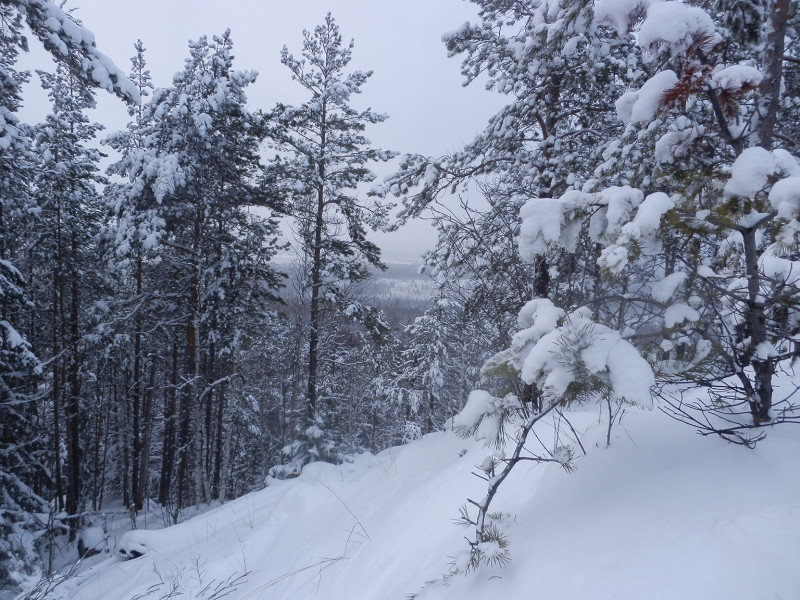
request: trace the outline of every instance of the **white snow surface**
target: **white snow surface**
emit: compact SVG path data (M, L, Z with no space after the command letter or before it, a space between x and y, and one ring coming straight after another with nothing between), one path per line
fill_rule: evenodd
M768 178L774 174L777 168L775 158L770 151L760 147L752 147L744 150L736 159L731 167L731 177L725 185L724 191L727 197L736 196L746 198L753 198L768 185Z
M699 43L701 50L708 51L718 43L720 38L716 32L714 23L710 16L701 8L689 6L679 1L656 2L650 6L638 34L638 40L641 47L652 52L662 45L669 48L673 57L685 52L691 45Z
M310 464L297 479L281 481L176 526L132 535L146 554L131 560L108 558L56 589L61 598L97 600L162 597L176 584L186 598L209 598L215 586L246 573L228 599L401 600L414 593L425 600L482 600L534 598L542 600L706 600L799 599L800 507L800 470L795 459L800 453L800 437L794 425L774 429L753 451L697 434L691 428L672 421L659 411L628 410L613 431L611 447L605 447L605 427L595 406L569 416L582 437L588 456L576 448L575 472L568 473L556 463L519 465L496 495L492 509L510 514L501 524L509 538L511 562L506 568L483 566L476 571L440 580L455 557L466 549L465 530L452 524L466 498L481 499L487 483L472 475L489 451L479 443L447 432L428 435L410 444L340 465Z
M626 123L638 123L647 122L653 119L661 107L664 95L678 83L678 78L673 70L665 70L657 73L645 82L639 90L627 92L616 101L615 106L619 118Z

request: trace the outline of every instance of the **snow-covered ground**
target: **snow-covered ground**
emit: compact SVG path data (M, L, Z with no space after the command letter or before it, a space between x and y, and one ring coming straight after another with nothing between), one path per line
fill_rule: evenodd
M116 542L115 554L57 588L60 597L92 600L156 598L230 599L404 599L413 594L426 599L655 600L659 599L794 600L800 597L800 430L790 425L776 428L752 451L715 438L702 437L656 410L628 412L613 431L610 448L605 445L605 427L594 408L572 416L588 454L576 459L572 474L553 464L520 464L496 497L492 509L508 514L503 523L510 541L511 564L443 578L454 556L468 548L464 536L471 533L453 523L466 498L480 499L486 483L471 474L489 451L478 442L460 439L451 433L435 433L415 442L339 466L312 464L297 479L271 482L268 487L173 527L154 531L139 530ZM124 561L119 549L141 551L142 556Z

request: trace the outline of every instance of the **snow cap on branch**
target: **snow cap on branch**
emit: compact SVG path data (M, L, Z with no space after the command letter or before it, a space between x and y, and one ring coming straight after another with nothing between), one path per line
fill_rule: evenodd
M126 75L112 60L97 49L94 34L78 22L53 2L46 0L10 0L22 14L31 30L42 42L47 50L57 58L68 61L75 73L91 85L99 87L117 95L130 102L137 103L140 99L138 90ZM72 53L77 55L77 64L73 60Z
M613 27L621 37L629 31L636 22L644 17L650 5L660 0L596 0L594 4L594 19L596 24L607 24Z
M778 191L770 195L770 200L775 208L780 210L780 203L787 201L793 202L792 197L797 195L791 190L796 190L796 178L800 176L800 164L790 153L780 149L772 151L756 146L744 150L736 159L731 167L731 178L725 183L724 192L727 197L754 198L758 193L767 189L773 177L788 177L788 180L779 181L773 186L773 190L777 187Z
M705 10L689 6L679 1L668 1L658 2L650 6L638 34L638 40L641 47L651 52L655 52L661 45L669 48L671 56L675 57L686 52L691 47L697 45L702 51L708 51L718 44L721 38L716 32L714 22Z
M616 101L615 106L619 118L626 123L639 123L651 121L662 106L665 93L674 87L678 82L678 76L671 70L665 70L657 73L641 86L639 90L627 92Z
M589 378L601 381L605 393L616 399L623 400L646 407L652 406L651 387L656 383L651 368L630 343L623 339L620 333L590 320L590 310L584 307L577 310L565 317L562 324L543 336L518 360L522 364L521 377L527 383L536 383L546 400L557 402L567 402L575 392L573 388L584 388Z

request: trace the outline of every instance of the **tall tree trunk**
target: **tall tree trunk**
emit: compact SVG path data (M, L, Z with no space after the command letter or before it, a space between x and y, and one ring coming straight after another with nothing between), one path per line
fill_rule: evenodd
M224 425L224 415L226 383L224 382L219 384L216 396L217 401L216 405L215 426L215 447L213 471L212 490L214 498L222 498L224 501L224 496L221 492L221 487L224 487L224 479L222 473L223 463Z
M762 58L762 66L763 78L759 87L759 99L757 105L758 119L757 123L755 145L771 149L779 104L783 69L783 59L785 48L785 39L787 31L789 8L789 0L768 0L768 7L767 31Z
M71 294L69 324L69 392L65 408L66 417L65 422L66 426L68 471L66 508L68 515L78 515L81 496L81 465L82 461L81 442L80 412L81 379L80 375L81 367L79 350L80 338L79 322L80 306L80 277L77 269L73 267L71 271ZM70 519L70 539L73 540L79 526L79 519ZM73 261L78 256L78 241L74 233L71 240Z
M196 320L192 311L187 317L185 328L185 353L184 360L185 380L182 385L183 389L181 396L179 415L178 446L178 464L176 500L176 506L174 518L176 522L179 512L184 506L184 498L189 489L188 471L190 444L190 425L193 413L192 407L196 405L195 384L195 378L196 370L195 365L197 342ZM189 302L192 307L195 303Z
M63 467L61 461L60 412L63 406L62 397L62 373L63 357L64 323L65 319L63 303L64 289L64 253L62 233L62 221L61 204L57 199L56 204L56 257L53 274L53 341L52 345L53 365L53 387L52 391L54 418L54 443L55 459L57 502L60 511L64 506L65 495L63 488Z
M321 251L324 203L324 192L321 187L318 192L317 208L315 218L314 247L313 252L310 313L309 350L307 403L307 418L310 425L314 423L316 412L318 390L317 385L320 306L321 278Z
M187 386L190 391L195 427L194 453L195 463L194 482L196 503L206 503L209 498L209 483L206 466L206 455L208 451L208 432L204 415L204 402L208 402L207 393L200 394L201 386L201 374L200 321L200 293L201 267L198 259L192 286L193 303L192 316L193 341L192 346L193 355L187 367L192 366L191 377L191 384Z
M178 376L179 362L178 343L175 339L173 343L171 384L164 403L164 429L162 445L162 462L159 486L159 503L163 506L169 504L173 470L176 452L176 432Z
M231 447L231 435L225 435L225 431L223 425L223 416L224 402L221 397L220 402L217 427L218 437L218 451L220 455L218 459L219 463L218 474L219 472L218 480L219 498L224 503L227 497L227 492L229 476Z
M55 270L52 291L52 352L54 358L52 362L52 385L51 394L53 409L53 436L54 470L56 501L57 512L63 510L64 495L61 456L61 425L60 421L62 408L61 403L61 374L60 361L61 347L59 335L58 309L59 285L60 274Z
M136 492L135 501L136 511L142 510L148 481L150 448L152 429L152 410L153 406L156 374L156 359L154 355L151 357L149 381L147 389L144 393L142 438L138 480L139 484Z
M307 411L309 425L313 425L316 418L318 394L318 356L320 313L320 298L322 283L322 240L324 228L325 190L326 168L324 162L319 160L318 173L319 182L317 188L316 208L314 218L314 244L313 249L309 344L309 361ZM323 99L321 130L320 128L320 156L325 156L327 148L326 109L326 104Z
M133 371L132 375L133 381L131 390L132 414L132 429L131 433L132 443L131 488L136 510L142 510L137 499L140 497L140 481L139 477L142 448L141 441L141 377L142 329L142 312L138 310L135 318ZM137 248L136 270L135 274L137 301L141 298L142 288L142 261L141 248Z

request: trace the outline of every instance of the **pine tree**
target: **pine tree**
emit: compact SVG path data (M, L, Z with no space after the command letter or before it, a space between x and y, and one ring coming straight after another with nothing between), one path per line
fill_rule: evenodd
M59 420L63 412L63 430L67 461L62 470L58 451L55 462L56 490L60 489L62 476L65 483L65 507L68 515L78 515L83 497L81 414L84 395L86 347L83 340L88 331L88 317L92 303L97 297L97 282L92 281L92 273L96 272L96 236L99 232L102 210L95 184L104 182L98 167L100 152L87 146L101 126L90 122L83 110L94 104L83 83L63 66L58 65L54 74L39 72L43 87L47 90L53 110L35 130L35 147L40 158L33 184L37 210L36 235L28 239L28 253L37 260L32 269L32 284L36 286L36 302L45 309L47 322L40 336L46 331L49 338L37 337L37 346L46 348L52 376L50 392L54 417L54 445L58 449L62 441ZM79 522L70 520L70 530L74 534Z
M32 306L25 289L25 278L15 265L22 256L19 251L27 224L24 217L30 205L30 182L34 157L30 145L30 129L20 123L15 114L21 103L20 86L28 76L15 70L18 38L21 34L20 16L12 16L6 7L0 7L0 17L6 25L2 30L0 62L0 486L3 490L0 501L0 588L4 586L21 572L32 572L37 558L30 555L34 532L42 527L31 515L48 510L46 502L35 490L42 487L41 480L48 480L48 471L39 454L44 445L42 439L44 433L38 422L33 381L42 368L24 334L25 317Z
M0 421L2 428L0 447L0 479L4 492L0 501L0 520L3 540L0 546L0 587L19 581L14 571L32 572L37 568L38 558L30 554L34 532L45 526L35 520L34 513L47 512L46 500L53 484L42 426L47 415L40 413L36 404L38 379L42 368L32 352L41 321L33 302L41 299L31 276L40 265L29 260L31 233L38 224L39 214L33 195L38 158L32 147L34 133L15 116L22 99L22 84L28 80L28 74L15 71L15 64L20 51L28 51L28 41L23 30L23 23L43 43L47 51L86 85L105 88L129 101L137 101L137 95L117 67L95 47L93 34L56 5L46 0L0 1L0 301L2 337L0 348ZM47 344L36 344L38 353L46 352ZM17 553L18 562L8 561L9 554Z
M486 329L491 353L507 345L516 326L516 314L530 297L549 297L562 304L582 303L605 294L599 272L587 278L581 265L594 264L596 246L584 237L570 257L558 252L539 255L533 265L521 259L516 248L522 222L518 213L527 200L542 195L581 189L594 181L594 168L612 148L612 141L623 129L608 98L616 97L643 75L641 53L631 39L617 36L611 29L593 26L594 3L585 1L556 6L540 0L505 2L474 0L480 10L478 23L467 23L445 37L449 55L463 57L461 70L467 85L486 77L486 87L508 97L508 104L491 118L485 129L460 151L442 157L404 156L400 170L385 183L382 192L404 197L399 222L429 212L440 232L435 250L426 256L426 270L447 283L449 300L464 304L465 316ZM466 192L457 207L447 195L462 190ZM484 197L474 202L475 188Z
M152 191L144 190L134 192L128 183L110 183L104 191L114 219L104 233L111 241L113 252L110 262L118 279L110 305L120 307L120 327L116 332L117 336L131 336L134 344L125 346L133 355L122 354L117 361L130 374L131 384L127 386L126 411L129 415L126 439L131 441L124 444L124 465L123 500L126 506L133 505L138 511L142 508L149 474L148 461L153 423L152 393L145 394L145 371L146 354L150 354L150 369L155 377L155 340L147 340L144 333L146 316L148 330L158 330L159 296L145 289L145 269L152 260L156 237L163 226ZM112 133L104 142L122 154L122 158L107 169L110 175L127 176L130 164L146 151L147 129L153 122L152 118L146 118L146 100L153 88L150 72L147 68L143 43L139 39L135 45L136 55L131 59L132 69L129 78L137 88L142 104L129 106L128 112L132 119L124 132ZM133 294L126 294L125 290L133 290ZM147 274L154 279L159 275Z
M725 42L709 12L677 2L652 5L638 29L637 41L663 65L638 89L627 92L615 104L622 120L628 123L629 140L638 137L635 151L657 167L636 182L641 189L620 186L533 200L523 210L521 250L529 261L553 248L573 253L575 232L581 229L599 246L598 262L616 293L609 298L617 316L603 315L604 322L639 339L652 362L667 379L691 380L711 388L711 401L687 409L675 403L675 415L699 428L748 445L761 437L745 430L773 421L792 421L795 408L787 396L780 398L780 411L774 411L773 376L778 366L795 356L793 336L797 326L798 295L796 289L798 218L796 184L800 167L797 159L782 149L771 149L782 103L776 100L782 64L782 48L767 40L760 56L736 54L730 63ZM781 30L781 12L780 3L772 3L764 16ZM664 20L684 22L686 35L679 37L663 29ZM750 66L757 56L762 62L762 70ZM634 23L638 17L626 14L622 22Z
M246 109L245 88L257 78L255 72L234 70L230 31L221 36L190 43L190 55L171 88L156 90L134 129L143 145L129 143L117 170L129 177L130 183L116 190L117 240L120 253L137 252L159 256L159 279L148 277L146 293L151 298L171 299L161 305L171 313L160 316L163 321L181 322L184 334L180 356L179 376L186 382L173 410L177 425L174 439L167 439L163 454L173 454L177 469L174 483L178 510L190 500L185 495L193 488L195 501L205 501L218 494L226 439L223 433L229 383L235 373L235 358L251 322L268 317L265 305L272 300L280 279L268 261L276 250L277 223L269 216L260 216L252 207L270 208L272 202L258 182L262 172L258 152L262 131L257 118ZM172 477L172 471L164 465L162 476ZM122 143L131 137L115 138Z
M267 117L270 139L280 153L274 158L268 175L275 191L285 199L287 212L295 219L301 260L308 268L308 343L305 429L310 439L319 439L318 426L323 413L319 404L324 388L320 363L328 358L321 355L326 306L361 322L376 335L384 327L373 310L342 295L348 285L367 279L371 267L382 268L379 248L367 238L367 229L385 226L389 208L381 202L359 198L357 187L376 178L368 167L369 162L389 160L394 153L372 147L363 133L367 125L382 122L386 117L369 109L357 110L351 106L352 97L360 92L372 72L346 71L352 55L353 41L346 45L332 16L328 14L323 25L303 33L302 58L295 58L285 46L280 58L310 98L298 107L277 105Z
M390 383L387 387L389 399L399 405L401 417L405 423L406 438L412 438L441 429L446 420L461 409L468 393L477 384L479 379L476 365L481 364L492 354L486 343L488 332L475 330L473 320L465 316L463 306L446 297L433 298L433 305L404 329L405 343Z

